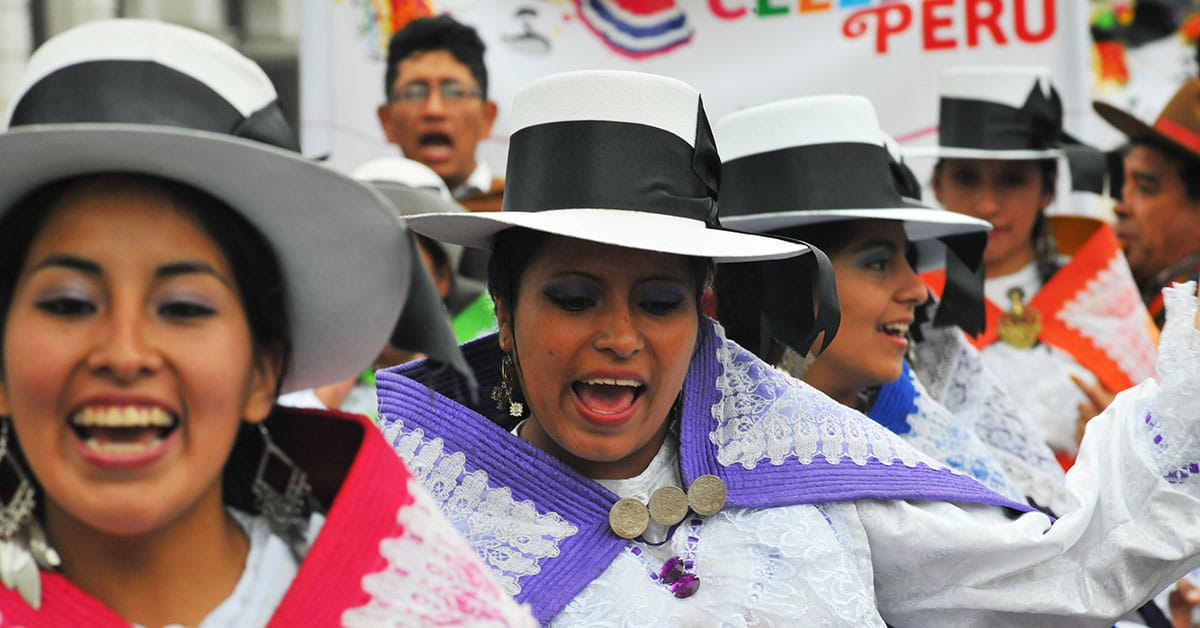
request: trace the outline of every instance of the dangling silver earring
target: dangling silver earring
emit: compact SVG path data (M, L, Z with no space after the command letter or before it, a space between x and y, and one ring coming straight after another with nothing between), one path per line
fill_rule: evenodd
M313 499L305 473L273 442L264 424L258 422L258 428L262 439L263 449L251 488L257 509L266 520L272 532L286 543L298 565L308 550L308 510ZM280 477L279 469L286 469L288 473L281 491L268 478Z
M15 487L8 502L0 501L0 581L9 589L16 589L31 607L39 610L41 595L39 566L46 569L55 569L60 566L61 560L56 551L50 546L42 529L33 515L36 502L36 489L8 447L9 421L4 420L0 422L0 465L8 470L15 479Z
M518 418L524 415L524 404L519 399L519 381L514 361L511 354L505 354L500 366L500 383L493 388L491 395L492 399L497 403L497 408L502 411L506 411L511 417Z

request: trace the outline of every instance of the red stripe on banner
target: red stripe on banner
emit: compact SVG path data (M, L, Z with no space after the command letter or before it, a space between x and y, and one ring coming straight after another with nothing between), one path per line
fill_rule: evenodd
M1154 128L1176 142L1188 148L1194 152L1200 153L1200 135L1193 131L1171 120L1164 118L1160 118L1154 123Z
M613 4L626 11L632 14L642 16L652 15L656 13L674 8L675 4L674 0L614 0Z

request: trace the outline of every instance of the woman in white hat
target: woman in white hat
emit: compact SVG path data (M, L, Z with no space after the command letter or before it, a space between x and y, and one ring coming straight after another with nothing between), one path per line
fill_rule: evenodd
M440 243L426 236L413 233L417 253L432 279L437 300L445 306L444 312L438 307L430 308L427 318L406 320L403 328L415 330L408 338L393 338L363 371L348 379L317 388L293 392L281 397L279 404L294 407L337 409L374 418L377 414L374 374L376 370L405 362L415 357L412 348L429 345L430 329L444 326L447 317L454 335L440 334L443 340L467 341L494 331L496 326L492 303L480 281L459 274L462 247ZM402 157L386 157L372 160L360 165L351 175L379 191L400 216L433 212L463 212L468 211L454 201L440 176L422 163ZM448 344L442 348L442 354L457 352L457 347ZM397 348L396 342L407 346Z
M1064 156L1064 146L1071 141L1062 130L1062 105L1045 68L1025 66L951 68L942 74L937 161L933 175L933 190L941 206L993 223L984 255L988 323L973 343L983 351L985 361L1022 405L1067 468L1077 451L1077 421L1092 414L1082 387L1119 392L1154 374L1156 335L1111 227L1099 220L1075 216L1046 217L1045 211L1054 199L1058 159Z
M982 257L988 223L958 214L922 206L910 198L919 192L908 169L890 154L870 103L862 97L830 95L793 99L750 108L725 117L714 128L724 158L720 201L723 225L745 231L790 237L813 243L832 258L842 319L837 334L824 354L805 357L777 338L774 330L787 325L763 301L796 290L802 279L779 272L747 273L735 265L721 267L717 275L717 313L730 338L846 405L861 411L927 454L1011 498L1054 510L1067 508L1063 474L1039 436L1016 412L1014 403L980 366L957 323L979 330L982 325ZM947 269L952 282L933 322L927 314L928 291L916 270ZM945 381L953 378L973 399L956 403L963 412L951 412L940 401L954 389ZM935 372L936 395L927 390L917 366ZM950 364L927 365L916 359L918 345L927 358Z
M3 314L0 385L0 626L335 625L465 623L522 624L530 616L505 596L365 417L276 408L276 394L336 381L362 368L391 336L406 296L419 303L413 250L403 225L374 191L299 156L269 80L259 67L213 37L164 23L117 20L91 23L55 37L34 53L0 141L0 310Z
M701 316L698 300L710 261L789 259L801 264L820 259L793 243L722 230L715 219L719 161L697 91L675 79L627 72L578 72L546 77L524 88L514 100L505 209L499 213L415 216L410 224L433 237L492 249L489 288L496 299L500 332L463 347L483 386L494 384L500 408L454 402L462 378L412 365L378 373L380 413L386 435L512 595L531 606L540 623L560 625L1045 625L1051 621L1097 624L1125 613L1200 559L1200 539L1189 522L1200 512L1200 489L1192 478L1171 485L1196 445L1188 428L1197 408L1185 374L1196 359L1178 339L1162 390L1152 381L1126 395L1091 428L1072 486L1075 508L1056 521L1011 501L920 453L878 424L767 364L726 338L718 325ZM834 332L824 298L815 311L809 285L778 302L801 349L814 332ZM1194 297L1183 292L1172 294L1172 338L1193 334ZM1155 452L1156 438L1184 456ZM833 288L817 281L819 296Z

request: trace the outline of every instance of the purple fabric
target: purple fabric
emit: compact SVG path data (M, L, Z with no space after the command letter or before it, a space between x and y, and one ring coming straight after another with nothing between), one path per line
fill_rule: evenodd
M521 578L517 602L530 604L535 617L543 624L549 623L583 588L600 574L624 548L626 541L611 533L608 523L609 511L617 496L529 443L513 436L481 414L446 397L401 374L406 372L420 379L430 376L421 370L422 365L407 366L388 371L378 371L377 378L380 423L385 426L399 418L407 430L422 429L429 436L443 439L447 452L467 453L466 471L485 470L492 488L509 487L515 500L530 500L542 514L551 510L578 528L578 533L561 541L559 559L543 560L539 573ZM448 493L438 487L428 487L435 495ZM481 351L465 351L469 361Z
M498 414L492 407L468 408L434 390L453 392L462 384L452 372L429 372L420 361L377 373L381 423L385 428L399 419L407 431L422 429L428 437L443 439L446 451L466 453L467 471L486 470L492 488L509 487L515 499L532 501L540 513L554 512L580 529L578 533L561 541L559 556L542 560L539 573L521 578L517 601L530 604L539 622L548 623L621 552L626 543L608 529L608 513L618 496L525 441L515 437L485 416ZM685 486L702 474L712 474L722 478L728 490L728 507L753 508L871 499L939 500L997 505L1024 511L1032 509L997 495L970 478L944 470L870 460L864 467L847 459L832 464L819 456L807 465L792 457L780 464L761 463L753 469L718 464L716 447L708 437L717 425L710 408L720 399L715 383L722 370L715 353L719 336L706 325L684 385L680 441L680 458ZM463 352L484 388L496 382L501 356L494 334L463 345ZM814 395L813 403L837 403L821 395ZM450 493L440 487L430 487L434 495ZM781 378L785 375L766 369Z
M1033 510L1030 506L1010 500L991 491L970 477L956 474L948 469L934 469L922 464L910 468L899 462L871 460L863 467L846 458L833 465L819 454L809 465L791 457L779 465L764 463L750 470L740 465L721 466L716 459L716 448L708 437L718 427L710 409L720 398L714 384L721 373L721 367L716 358L716 343L720 338L707 326L685 381L682 414L680 455L685 486L704 473L716 475L725 482L728 493L727 504L737 507L750 508L874 499L935 500L997 505L1025 512ZM822 395L814 395L813 403L838 403ZM782 379L787 376L773 369L765 369L769 373Z

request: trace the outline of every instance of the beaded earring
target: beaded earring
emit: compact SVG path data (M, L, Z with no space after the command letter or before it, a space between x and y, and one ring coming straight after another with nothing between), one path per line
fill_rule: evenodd
M524 415L524 404L520 399L519 380L514 361L511 354L505 354L500 366L500 383L492 389L491 397L497 404L497 409L507 412L510 417L519 418Z

